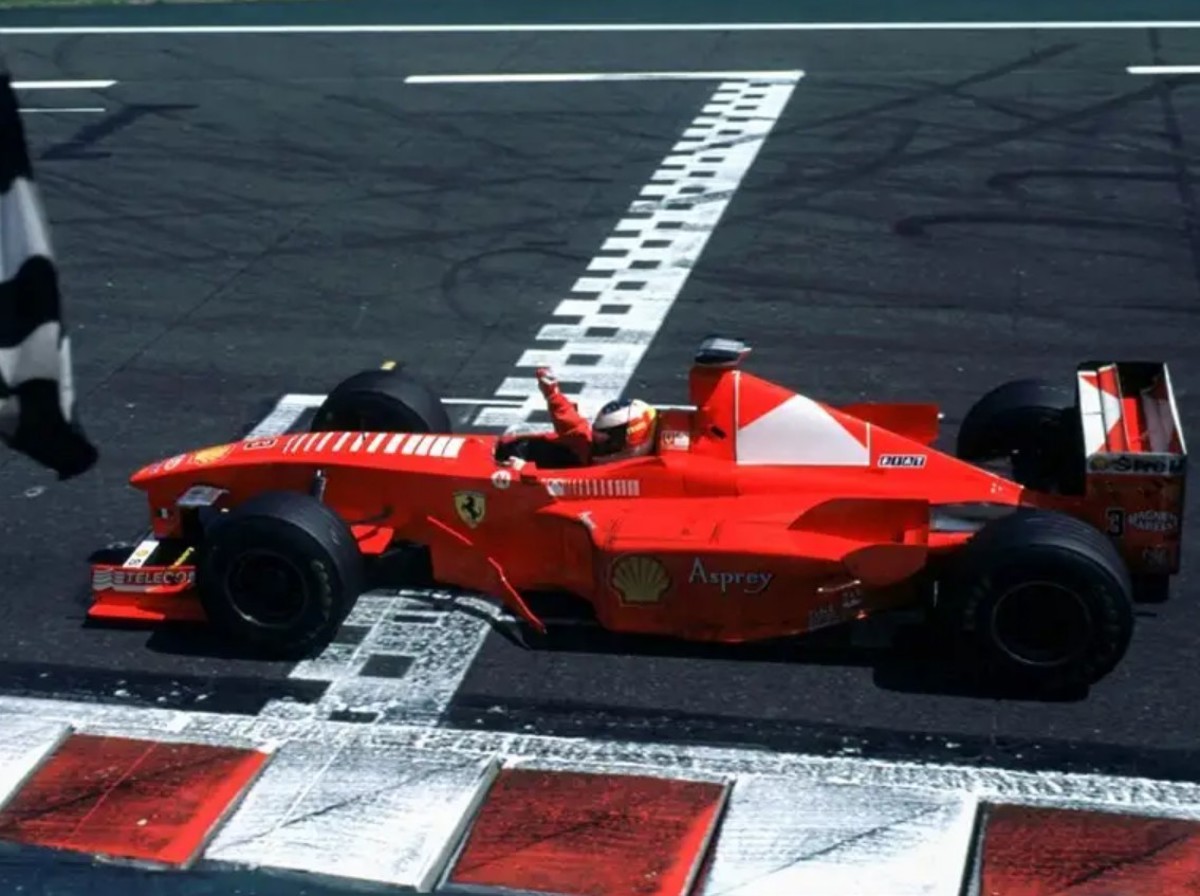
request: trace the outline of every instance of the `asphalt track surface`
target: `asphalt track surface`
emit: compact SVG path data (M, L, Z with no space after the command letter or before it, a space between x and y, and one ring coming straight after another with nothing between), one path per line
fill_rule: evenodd
M1195 328L1200 307L1200 228L1195 195L1198 90L1191 79L1131 77L1127 64L1200 62L1200 36L1191 31L1018 31L987 33L797 33L172 36L7 36L8 65L23 78L114 78L103 115L40 114L26 119L68 294L82 411L104 454L98 469L77 482L54 484L17 458L0 466L0 494L9 508L1 523L0 686L9 693L253 713L269 698L316 699L322 685L285 680L287 667L233 655L194 633L85 629L86 555L100 545L137 536L145 511L125 478L145 461L240 434L283 392L323 392L347 373L402 358L446 395L491 395L713 88L693 82L459 86L404 85L407 74L600 70L802 68L806 73L636 374L631 389L656 401L685 401L685 370L699 338L716 329L748 338L755 372L831 401L937 398L946 412L946 440L970 402L999 381L1034 374L1068 379L1077 359L1143 357L1170 361L1186 433L1199 431ZM825 642L800 653L707 650L581 635L577 649L534 653L491 635L460 688L444 723L581 735L729 743L1196 777L1200 589L1191 537L1170 604L1143 607L1127 661L1083 700L1048 703L965 694L915 647L883 651Z

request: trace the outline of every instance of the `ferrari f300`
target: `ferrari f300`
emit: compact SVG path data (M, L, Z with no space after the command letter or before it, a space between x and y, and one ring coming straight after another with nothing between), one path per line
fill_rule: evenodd
M947 645L976 672L1049 690L1093 684L1117 666L1133 635L1135 600L1163 600L1179 563L1187 454L1167 365L1157 362L1080 363L1071 381L1018 380L1001 385L975 402L961 423L954 448L937 449L941 416L936 403L827 403L751 374L743 365L749 350L740 340L711 336L699 347L689 374L690 404L660 411L655 452L644 457L581 467L544 436L455 433L439 397L405 370L366 370L333 388L306 431L207 447L150 463L130 480L146 497L152 535L128 555L92 563L92 619L203 622L270 656L302 657L328 643L363 590L421 580L489 596L538 633L547 627L525 598L537 591L572 595L607 630L733 643L796 636L904 608L922 608Z

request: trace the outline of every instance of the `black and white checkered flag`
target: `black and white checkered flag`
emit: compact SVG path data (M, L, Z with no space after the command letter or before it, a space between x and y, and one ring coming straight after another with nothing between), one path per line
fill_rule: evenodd
M12 449L57 472L61 480L86 472L99 457L76 420L70 346L61 312L58 282L46 221L33 176L32 167L10 73L0 71L0 438Z

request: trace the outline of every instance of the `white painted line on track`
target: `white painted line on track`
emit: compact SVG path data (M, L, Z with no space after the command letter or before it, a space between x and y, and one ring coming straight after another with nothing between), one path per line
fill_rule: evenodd
M523 403L520 399L504 400L498 400L494 398L480 398L452 397L440 399L444 405L455 406L473 406L494 405L520 407Z
M274 34L430 34L668 32L844 32L1091 30L1199 29L1200 20L1094 20L1090 21L1026 20L1022 21L864 22L772 22L501 24L454 25L444 24L415 25L395 24L341 25L122 26L40 26L0 28L2 35L139 35Z
M53 80L49 81L13 81L12 86L18 90L54 90L77 89L104 89L114 85L118 82L114 80Z
M793 83L805 74L801 70L783 71L670 71L563 73L511 73L440 75L413 75L405 78L405 83L414 84L504 84L527 83L557 83L672 80L751 80L774 83Z
M1128 66L1126 70L1130 75L1164 75L1187 74L1200 74L1200 65L1147 65L1143 66Z
M322 395L289 394L282 397L268 415L246 434L245 438L260 438L283 434L308 410L320 406L326 396Z
M506 427L527 423L533 414L546 409L531 368L550 366L561 382L579 384L571 397L585 417L592 417L604 403L622 394L674 304L733 197L783 111L803 73L795 70L781 81L779 72L768 79L729 79L721 81L700 112L660 164L566 298L554 310L552 320L535 335L534 346L517 358L515 375L505 378L495 392L497 398L521 398L523 407L484 408L473 421L481 427Z
M297 394L284 395L276 407L281 415L281 419L288 418L288 426L292 425L304 410L317 407L326 399L326 395ZM502 399L494 397L442 397L441 401L443 405L452 406L479 407L521 407L526 403L521 399ZM695 410L694 405L652 402L657 408L667 410ZM265 419L259 426L273 427ZM288 417L294 410L298 412ZM256 431L255 436L263 434Z
M507 618L495 602L443 590L419 591L393 589L369 592L360 596L344 625L367 630L358 644L332 643L315 658L298 662L289 673L288 679L329 682L320 699L312 704L281 700L268 702L259 716L296 720L326 718L333 713L346 712L384 721L435 724L442 718L492 628L487 621ZM404 673L397 678L372 673L371 662L405 662Z
M20 108L20 113L33 114L44 113L51 114L55 113L66 114L81 114L85 113L96 114L102 114L107 110L103 107L37 107L33 108Z

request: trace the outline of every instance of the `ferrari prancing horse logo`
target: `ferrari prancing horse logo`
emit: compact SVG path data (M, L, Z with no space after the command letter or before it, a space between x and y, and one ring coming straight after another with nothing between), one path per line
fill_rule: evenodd
M460 519L471 528L477 527L483 520L486 514L486 497L483 493L476 491L461 491L454 494L455 508Z

